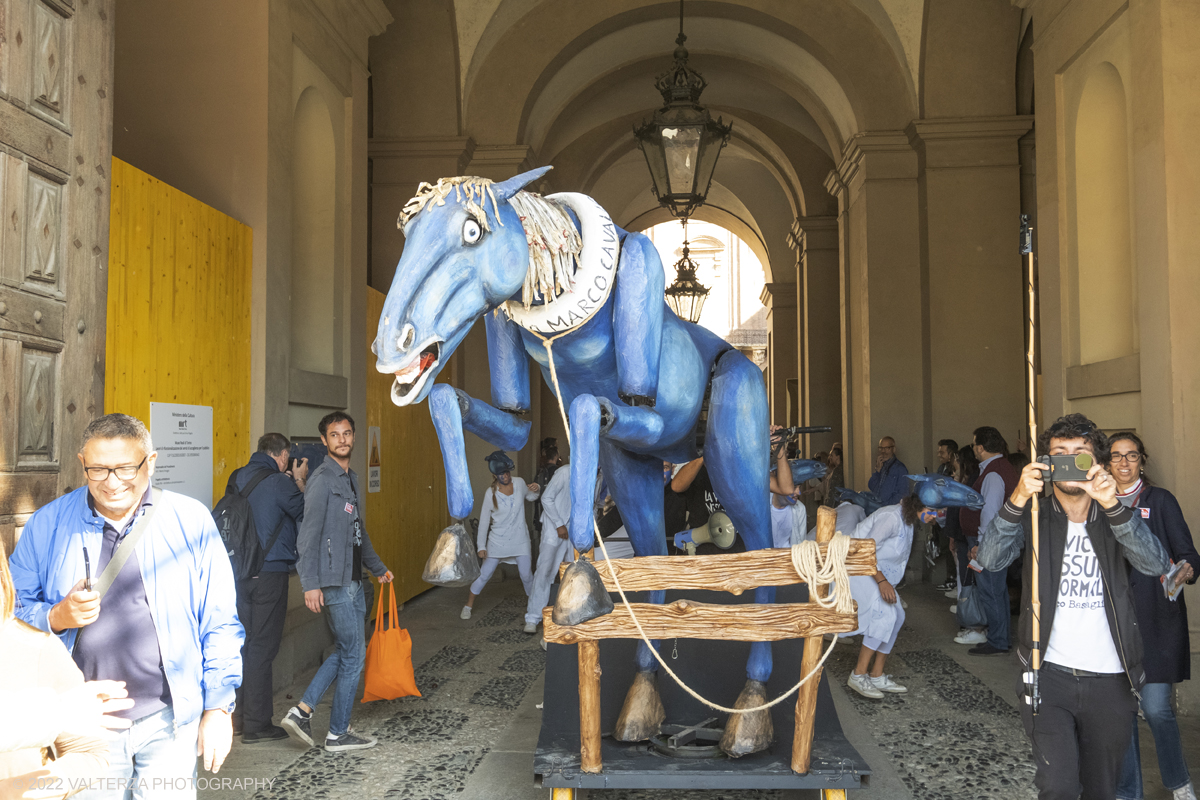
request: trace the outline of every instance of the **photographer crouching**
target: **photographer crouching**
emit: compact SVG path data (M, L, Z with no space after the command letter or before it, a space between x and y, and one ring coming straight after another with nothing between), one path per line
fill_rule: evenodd
M1036 717L1022 698L1021 711L1026 732L1032 740L1037 773L1035 781L1041 800L1113 800L1143 681L1141 637L1137 628L1129 578L1130 566L1147 575L1162 575L1169 569L1168 555L1142 519L1118 501L1114 479L1101 467L1109 448L1106 436L1082 414L1070 414L1055 421L1039 438L1039 450L1054 466L1051 497L1040 506L1039 533L1042 667L1040 677L1040 710ZM1031 550L1025 561L1018 652L1024 668L1029 669L1032 639L1031 569L1033 565L1029 500L1043 491L1052 467L1035 461L1023 468L1018 485L986 530L976 559L986 570L1003 570L1016 559L1023 545Z

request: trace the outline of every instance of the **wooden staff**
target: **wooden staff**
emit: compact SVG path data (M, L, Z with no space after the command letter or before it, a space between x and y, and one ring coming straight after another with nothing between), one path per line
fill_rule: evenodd
M1031 461L1037 461L1036 372L1035 368L1036 346L1036 308L1035 265L1032 244L1032 229L1029 215L1022 214L1021 219L1020 250L1026 261L1027 299L1028 307L1027 382L1029 443L1029 454ZM1028 693L1032 714L1037 715L1040 699L1038 680L1041 665L1040 622L1041 607L1039 574L1040 570L1039 547L1039 497L1036 493L1031 499L1032 560L1031 567L1032 642L1031 653L1031 678Z

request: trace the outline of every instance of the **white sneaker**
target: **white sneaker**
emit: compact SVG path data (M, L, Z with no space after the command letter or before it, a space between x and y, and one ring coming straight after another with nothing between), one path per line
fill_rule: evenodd
M525 633L530 634L534 634L537 632L538 626L537 622L526 622L523 629Z
M1194 790L1193 783L1189 781L1186 785L1173 791L1173 800L1197 800L1197 796Z
M982 644L987 641L987 636L983 631L968 630L955 637L954 641L959 644L970 645Z
M468 606L464 606L460 614L460 619L467 620L471 619L472 612L472 608Z
M957 613L957 604L953 604L953 605L949 607L949 609L950 613L955 614Z
M847 686L863 696L872 699L881 699L884 693L877 688L870 677L866 674L858 675L852 672L848 680Z
M890 675L886 674L878 677L870 677L869 679L874 687L882 692L891 693L907 693L908 689L904 686L897 683L892 680Z
M954 588L949 590L944 593L944 596L951 599L957 599L958 595L958 589Z
M547 650L547 643L544 637L542 637L540 641L540 645L542 650L545 651Z

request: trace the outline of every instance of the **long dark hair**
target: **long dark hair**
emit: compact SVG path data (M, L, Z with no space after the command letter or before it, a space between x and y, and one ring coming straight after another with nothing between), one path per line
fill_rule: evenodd
M1109 449L1106 458L1102 461L1107 469L1111 466L1111 446L1119 441L1124 440L1134 443L1140 455L1141 467L1138 474L1146 486L1154 485L1144 470L1149 458L1142 439L1133 431L1120 431L1108 438Z
M967 486L972 486L979 476L979 463L974 453L972 446L968 445L961 448L955 455L955 479Z

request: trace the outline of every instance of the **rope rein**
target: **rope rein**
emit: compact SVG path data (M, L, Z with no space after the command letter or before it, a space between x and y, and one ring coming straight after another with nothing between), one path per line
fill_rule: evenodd
M814 541L806 541L793 544L791 548L792 563L801 579L809 585L809 598L823 608L835 607L839 613L851 613L854 608L849 589L849 580L845 562L851 538L837 533L829 543L825 559L821 559L819 545ZM767 710L779 704L794 694L815 675L819 673L839 639L835 636L815 667L788 691L766 704L744 709L729 708L713 702L700 695L679 677L651 643L627 598L609 558L605 544L593 515L593 528L612 581L642 640L659 664L678 685L693 698L712 709L729 714L743 714ZM547 339L535 331L529 331L541 340L546 349L553 389L568 438L570 438L570 425L558 382L553 349L554 341L571 331L563 331ZM835 590L827 597L823 597L814 590L818 583L834 583Z

